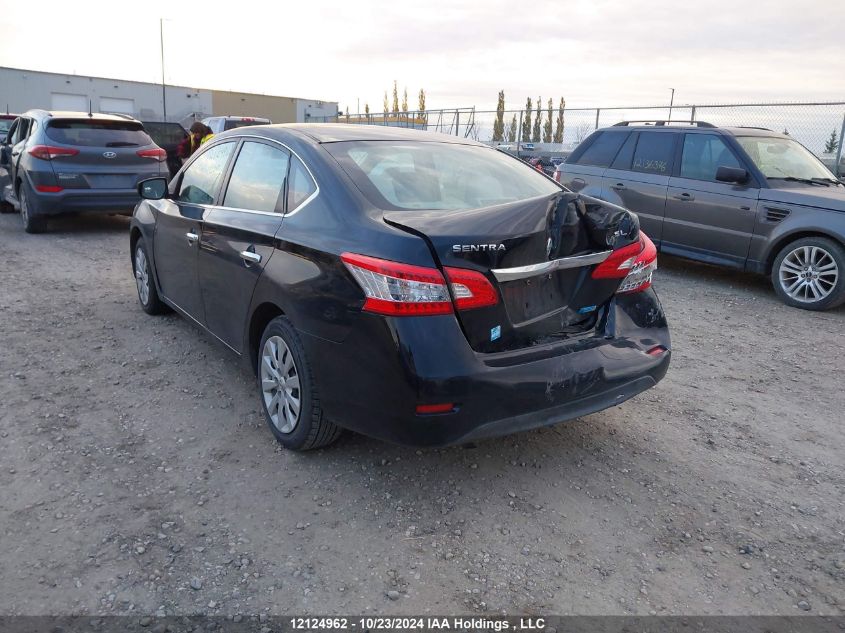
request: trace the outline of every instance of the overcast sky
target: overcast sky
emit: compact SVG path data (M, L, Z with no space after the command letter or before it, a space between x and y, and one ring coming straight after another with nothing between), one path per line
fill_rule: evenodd
M160 82L159 17L164 17L166 81L173 84L314 98L339 102L341 109L369 106L380 112L384 92L396 80L409 91L410 109L415 108L418 88L426 88L428 108L467 106L493 110L499 89L505 89L508 108L522 108L526 96L566 97L568 106L664 104L675 87L675 103L715 103L768 100L845 100L845 3L841 0L700 0L690 3L635 0L481 0L265 2L183 2L147 0L141 3L44 1L37 4L0 0L0 65L48 71Z

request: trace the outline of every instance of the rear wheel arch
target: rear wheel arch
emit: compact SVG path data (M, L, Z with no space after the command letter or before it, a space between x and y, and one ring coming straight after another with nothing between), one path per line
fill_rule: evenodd
M285 312L277 304L270 302L264 302L257 306L251 315L247 334L247 343L250 362L253 372L257 372L258 356L258 348L265 329L272 320L280 316L285 316Z
M138 241L142 236L140 229L136 225L130 229L130 257L132 264L134 273L135 262L134 255L136 245Z
M842 238L834 234L817 230L807 230L805 231L797 231L780 237L774 242L770 246L766 255L764 273L767 275L771 275L774 262L780 252L789 244L804 238L820 238L832 240L845 248L845 243Z

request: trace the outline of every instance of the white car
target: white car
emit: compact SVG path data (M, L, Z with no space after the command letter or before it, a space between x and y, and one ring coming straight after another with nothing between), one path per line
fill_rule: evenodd
M212 131L215 134L232 129L249 126L272 124L271 120L267 118L255 117L227 116L216 116L203 119L202 123L208 126Z

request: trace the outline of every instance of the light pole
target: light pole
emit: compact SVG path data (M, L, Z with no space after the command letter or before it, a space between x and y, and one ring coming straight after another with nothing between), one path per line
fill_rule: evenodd
M671 93L669 108L669 112L668 121L671 121L672 111L673 107L674 95L675 89L670 87Z
M167 119L166 99L165 78L164 48L163 33L163 18L160 18L160 39L161 61L162 83L162 93L163 113L163 117L166 122Z

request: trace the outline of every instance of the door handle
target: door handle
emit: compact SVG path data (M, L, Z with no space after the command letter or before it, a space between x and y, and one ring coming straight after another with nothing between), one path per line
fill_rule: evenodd
M247 265L253 263L257 264L261 262L262 256L254 252L248 250L240 251L240 256L244 261Z
M691 194L687 192L683 192L685 193L678 194L674 194L672 198L683 201L692 201L696 198Z
M188 241L188 245L190 246L197 242L199 238L198 234L192 231L185 234Z
M610 188L617 191L621 191L626 189L626 186L622 183L618 183Z

